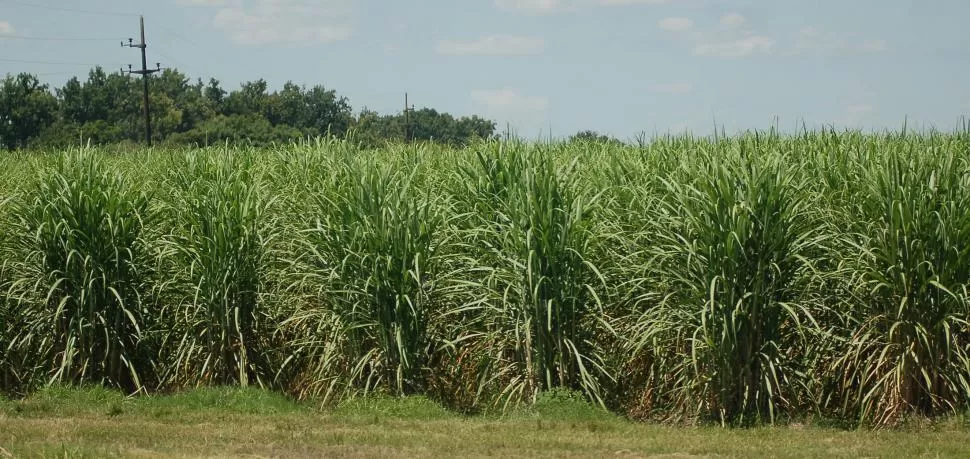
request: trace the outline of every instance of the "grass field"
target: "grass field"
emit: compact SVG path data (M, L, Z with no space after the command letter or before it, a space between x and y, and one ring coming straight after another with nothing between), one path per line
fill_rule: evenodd
M484 142L460 149L421 143L363 150L348 140L320 139L279 147L127 150L116 148L0 154L0 392L23 396L53 383L105 385L131 393L169 393L209 386L259 387L332 406L372 393L427 397L459 413L505 413L529 406L550 389L567 388L624 417L672 425L779 426L821 418L864 427L895 426L913 419L950 419L970 408L970 133L863 133L819 131L788 135L754 132L723 138L663 137L642 145L584 142L554 143Z
M272 393L254 389L204 389L166 397L126 399L119 393L99 390L48 389L23 401L5 403L0 411L0 457L339 457L828 457L965 457L970 451L970 426L955 420L903 430L851 431L813 426L762 427L747 429L724 429L717 427L671 427L627 422L574 398L541 398L535 406L500 417L456 415L423 398L364 398L325 411L293 402Z

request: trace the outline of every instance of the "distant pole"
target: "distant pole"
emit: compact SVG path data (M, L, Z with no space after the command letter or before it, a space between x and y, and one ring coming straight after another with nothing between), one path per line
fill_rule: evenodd
M405 120L405 142L411 143L412 138L412 134L410 118L410 114L414 109L413 105L409 105L408 100L408 93L405 93L405 104L404 108Z
M138 74L142 75L143 83L143 98L145 125L145 137L146 143L150 146L152 143L152 137L151 120L149 102L149 75L161 71L160 63L156 63L156 69L148 69L146 51L147 47L145 37L144 18L140 15L140 43L134 45L132 37L126 46L123 42L122 47L140 48L142 65L141 70L131 70L130 64L127 74Z

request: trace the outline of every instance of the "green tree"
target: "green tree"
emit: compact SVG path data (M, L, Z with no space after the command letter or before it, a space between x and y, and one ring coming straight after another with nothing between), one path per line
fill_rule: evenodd
M490 138L494 133L496 123L477 117L464 117L457 119L450 114L441 112L430 108L423 108L412 113L410 117L412 138L416 140L434 141L452 145L459 145L466 144L478 138Z
M455 145L463 145L478 139L486 139L495 136L496 122L476 116L456 118L452 115L429 108L423 108L410 114L411 139L422 141L431 141ZM405 138L407 119L403 114L389 115L380 115L376 112L364 109L360 114L354 124L358 140L367 146L376 146L385 141L394 140L399 141Z
M224 114L224 105L227 92L221 88L219 80L212 78L210 78L208 83L203 90L203 94L209 106L215 113Z
M306 125L308 116L307 109L304 99L302 89L297 85L291 82L287 82L281 91L275 92L268 96L266 110L265 114L268 121L274 125L287 125L301 129Z
M200 79L196 84L190 84L190 79L185 75L174 69L166 69L151 80L151 91L153 99L158 98L159 108L152 113L159 117L159 122L154 127L158 136L162 138L173 132L185 132L215 115L215 109L203 92L204 87Z
M239 89L231 92L225 100L224 114L229 115L238 115L249 116L256 115L265 117L267 111L269 100L269 96L267 93L267 82L260 78L259 80L243 83Z
M29 140L38 135L48 126L55 122L57 115L57 99L46 84L42 84L36 76L25 73L21 73L16 76L7 75L0 86L0 144L9 149L23 148L28 145Z
M174 69L168 69L149 77L153 139L204 144L219 141L248 139L257 144L288 141L302 137L328 135L344 136L353 128L357 140L368 146L376 146L386 141L399 141L405 138L405 117L400 113L384 115L365 109L355 118L348 99L321 85L306 87L288 81L279 91L269 92L267 82L262 79L242 83L238 89L227 92L216 79L190 81L188 76ZM100 66L90 70L86 80L72 78L53 94L34 76L27 74L5 78L1 134L4 147L13 148L28 146L62 147L88 142L101 144L141 140L144 127L142 84L138 79L121 73L106 73ZM495 136L495 122L476 116L458 118L431 108L423 108L409 115L412 139L457 145L465 144L475 139Z
M336 92L319 85L308 90L288 81L281 90L272 94L267 98L266 117L273 125L287 125L298 129L308 135L316 136L331 133L335 135L341 135L345 134L353 122L352 108L346 98L337 96Z
M107 74L98 66L89 72L87 80L82 84L77 78L72 78L58 91L60 120L43 132L38 143L50 146L63 146L79 139L96 143L108 143L135 138L139 131L141 99L139 89L127 76L116 73Z
M581 142L604 143L620 143L620 141L610 136L604 135L592 130L583 130L570 137L570 142Z
M111 122L117 122L131 117L130 110L138 100L135 90L128 77L116 73L108 74L99 66L89 72L87 81L82 84L77 78L73 78L66 83L63 88L57 91L61 102L61 115L65 120L80 124L99 120Z
M390 140L399 140L404 138L404 125L402 117L391 115L380 115L378 112L364 108L353 123L354 135L356 140L366 147L377 147Z
M496 122L483 118L476 115L469 117L463 117L457 120L457 128L459 135L467 141L473 139L486 139L493 138L496 134Z
M255 115L219 115L186 132L173 134L166 140L172 143L191 144L203 146L222 143L227 141L247 143L258 146L295 141L303 136L298 129L285 125L274 126L263 117Z
M353 123L352 108L345 97L338 97L334 90L327 90L322 86L318 85L303 93L307 112L303 127L311 129L314 134L325 135L328 131L335 135L344 135Z

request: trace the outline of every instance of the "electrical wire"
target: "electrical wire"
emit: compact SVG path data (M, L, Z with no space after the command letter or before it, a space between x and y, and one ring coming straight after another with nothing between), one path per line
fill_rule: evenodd
M43 41L120 41L115 38L98 38L76 37L44 37L30 36L16 35L0 34L0 39L24 40Z
M0 58L0 62L22 63L35 64L59 65L82 66L94 67L101 66L101 64L97 64L74 62L48 61L14 59Z
M21 6L48 10L81 14L129 17L135 17L139 16L138 14L117 12L98 11L94 10L80 9L60 7L22 1L20 0L0 0L3 2L15 4Z
M37 73L33 72L30 72L30 74L38 77L43 76L55 76L66 75L77 76L77 72L41 72Z
M153 52L158 55L179 67L183 67L182 69L184 72L184 65L180 61L173 58L169 56L160 50L156 44Z
M190 45L195 46L200 46L200 44L194 40L185 37L171 29L157 22L157 20L153 20L153 24L152 27L157 27L162 30L166 33Z

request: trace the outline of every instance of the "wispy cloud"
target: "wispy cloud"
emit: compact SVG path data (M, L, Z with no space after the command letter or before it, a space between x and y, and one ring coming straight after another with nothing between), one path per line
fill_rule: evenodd
M626 5L643 4L656 5L669 3L673 3L680 0L598 0L598 4L609 6L619 6Z
M784 56L815 54L877 53L887 51L888 45L885 40L852 38L847 35L824 30L811 26L806 26L787 36L780 37L760 31L741 13L731 12L720 16L716 27L694 31L694 24L672 18L661 20L660 27L667 30L685 30L690 28L692 32L679 36L690 45L691 53L697 56L717 58L741 58L770 54Z
M500 125L508 124L514 132L533 133L542 131L547 126L550 100L543 96L527 94L510 87L499 87L486 89L477 89L470 92L470 100L474 106L469 108L475 113L479 113L486 117L495 121Z
M875 111L875 107L869 104L863 103L856 104L852 104L845 107L840 115L836 117L836 123L852 127L859 125Z
M852 114L863 114L871 112L875 109L873 106L866 104L859 104L855 105L851 105L846 108L846 112Z
M686 94L692 91L693 87L690 83L684 82L675 82L671 83L653 84L650 89L654 92L668 94Z
M757 31L750 27L747 19L739 13L731 12L720 17L717 22L717 26L696 29L693 19L682 17L670 17L662 19L658 22L658 27L664 30L682 32L676 36L686 44L693 55L702 57L725 58L742 58L762 54L771 54L777 46L775 38Z
M474 102L484 107L494 113L501 113L507 116L520 115L524 113L544 112L548 105L548 99L545 97L523 95L512 89L508 88L501 89L480 89L471 91L471 97Z
M354 0L321 0L310 2L299 0L178 0L181 4L197 6L217 7L212 20L213 25L224 33L234 43L244 45L265 45L269 44L286 45L317 45L350 39L353 33L352 21Z
M499 9L508 11L539 14L546 14L558 11L564 9L567 5L561 0L495 0L495 4Z
M746 57L758 54L766 54L771 52L775 44L775 40L767 36L759 35L753 35L745 37L722 42L710 43L703 43L696 45L693 49L693 54L698 56L728 58L735 58Z
M684 1L685 0L494 0L494 4L501 10L529 14L548 14L566 12L575 12L585 8L596 7L615 7L635 5L659 5Z
M221 6L229 4L229 0L177 0L176 3L181 5L200 6Z
M867 39L853 38L831 31L823 30L813 26L806 26L796 32L790 46L782 52L786 55L800 55L805 54L824 55L854 53L879 53L887 50L888 46L885 40L879 39Z
M491 35L471 41L444 41L438 44L437 49L438 53L452 55L486 55L499 56L504 55L508 56L515 55L532 55L541 53L544 48L544 41L540 38L509 35Z
M886 41L881 39L872 39L870 40L865 40L860 44L856 46L856 49L861 52L870 53L877 53L885 51L889 48Z
M664 30L673 31L682 31L690 29L693 25L693 21L691 19L683 17L667 17L658 21L658 27Z
M739 13L733 12L725 15L720 18L719 23L722 28L729 29L737 29L741 27L746 24L747 20L744 16Z

